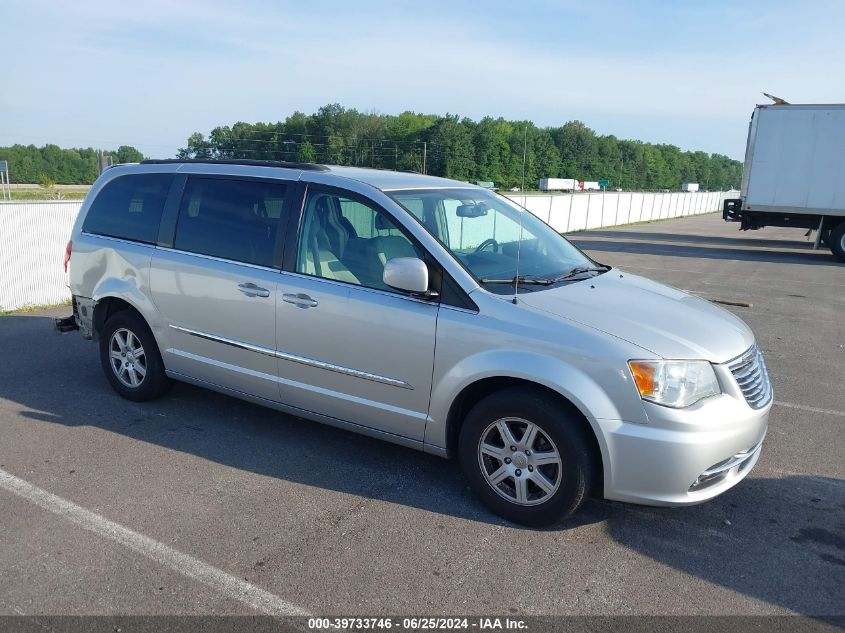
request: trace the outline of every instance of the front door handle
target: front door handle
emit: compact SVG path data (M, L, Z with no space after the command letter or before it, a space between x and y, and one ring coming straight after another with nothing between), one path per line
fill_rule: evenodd
M301 293L297 294L289 294L287 293L282 295L283 302L284 301L305 309L315 307L319 304L317 301L306 294Z
M238 289L248 297L269 297L270 291L264 288L262 288L253 283L249 282L249 283L238 284Z

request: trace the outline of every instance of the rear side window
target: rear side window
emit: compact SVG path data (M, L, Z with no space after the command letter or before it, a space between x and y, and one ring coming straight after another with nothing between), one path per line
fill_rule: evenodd
M86 216L82 230L89 233L152 244L157 241L162 213L169 190L174 178L174 174L138 174L118 177L105 185L93 202Z
M190 178L187 183L179 210L174 247L179 250L268 267L272 267L275 245L287 188L284 184L258 181L212 178Z

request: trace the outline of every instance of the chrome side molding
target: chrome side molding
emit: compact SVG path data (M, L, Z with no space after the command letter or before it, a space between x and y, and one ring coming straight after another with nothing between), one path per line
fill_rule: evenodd
M171 324L170 328L196 337L270 356L280 359L351 376L358 378L405 389L413 390L413 386L403 380L330 363L253 344Z

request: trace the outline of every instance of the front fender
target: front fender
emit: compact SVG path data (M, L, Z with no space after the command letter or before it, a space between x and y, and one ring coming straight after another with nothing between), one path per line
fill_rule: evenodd
M437 376L432 389L430 414L425 433L425 444L441 454L448 446L448 415L452 404L466 388L479 381L490 378L513 378L543 386L563 396L581 412L592 429L601 451L604 464L607 465L608 447L599 420L624 420L646 424L645 412L638 398L633 398L633 388L630 384L630 377L621 367L615 371L606 359L591 359L580 357L581 361L590 366L591 371L562 359L535 351L501 349L482 351L459 361Z

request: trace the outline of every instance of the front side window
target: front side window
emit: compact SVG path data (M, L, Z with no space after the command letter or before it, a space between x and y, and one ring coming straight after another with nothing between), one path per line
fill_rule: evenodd
M88 233L152 244L157 241L162 213L169 190L174 178L174 174L134 174L118 177L106 184L94 200L86 216L82 230Z
M273 265L275 244L286 191L285 184L259 181L213 178L190 178L185 189L179 211L174 244L175 249L246 263L269 267Z
M538 289L575 270L596 267L595 263L553 229L531 213L492 192L480 189L444 189L438 190L393 191L388 195L411 212L432 235L441 241L477 280L490 290L502 294L512 292L511 282L517 275L527 283L536 282Z
M303 274L384 290L391 290L383 281L383 273L386 262L397 257L421 257L422 255L390 217L368 204L355 199L331 192L309 189L300 228L297 252L296 271Z

